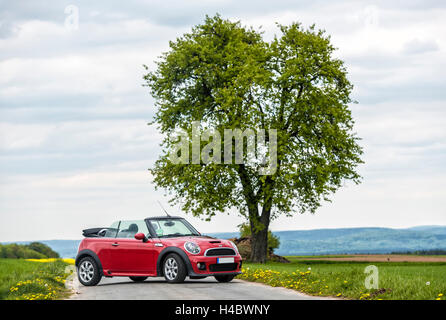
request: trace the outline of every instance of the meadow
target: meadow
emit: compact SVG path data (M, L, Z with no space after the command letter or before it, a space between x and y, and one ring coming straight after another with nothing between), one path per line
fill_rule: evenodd
M336 297L346 299L373 300L446 300L446 262L390 262L344 261L323 260L329 258L345 258L349 256L331 256L311 257L311 259L318 258L322 260L310 260L310 257L301 256L288 257L291 262L287 264L271 262L263 264L244 263L243 272L238 278L250 281L260 282L273 286L284 287L302 292L310 295ZM72 265L73 259L0 259L0 300L53 300L67 298L69 293L64 284L66 278L69 274L65 272L67 266ZM365 268L371 265L376 266L378 271L378 287L374 289L366 289L365 284L366 277Z
M66 267L73 263L71 260L56 259L32 259L28 260L22 259L0 259L0 300L53 300L65 298L69 295L69 291L65 287L65 280L69 274L65 273Z
M328 296L348 299L377 300L444 300L446 293L446 262L380 262L346 261L305 260L309 257L286 257L292 262L287 264L270 262L263 264L244 263L243 272L238 278L250 281L261 282L273 286L279 286L318 296ZM364 268L372 264L378 268L378 288L366 289L365 282L367 275Z

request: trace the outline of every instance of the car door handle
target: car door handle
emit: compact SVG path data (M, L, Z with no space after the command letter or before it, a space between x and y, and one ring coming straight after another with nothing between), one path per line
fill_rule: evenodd
M117 243L113 243L112 246L119 246L119 244Z

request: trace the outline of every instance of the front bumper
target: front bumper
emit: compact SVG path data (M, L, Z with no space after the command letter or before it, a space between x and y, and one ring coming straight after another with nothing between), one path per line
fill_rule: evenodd
M189 275L196 276L209 276L225 274L232 274L236 275L241 273L242 260L239 255L235 256L230 256L234 258L234 262L232 268L229 263L225 265L224 271L216 271L215 269L224 265L225 264L217 264L217 258L226 258L229 256L219 256L221 257L213 256L212 257L206 256L197 256L189 255L188 257L190 261L191 267L192 270L189 270Z
M205 277L210 276L227 275L233 275L235 276L243 273L240 271L237 272L227 272L209 273L201 273L189 272L189 274L187 275L194 277Z

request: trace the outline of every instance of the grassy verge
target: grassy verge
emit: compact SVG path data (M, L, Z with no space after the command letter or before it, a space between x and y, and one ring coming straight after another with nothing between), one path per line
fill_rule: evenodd
M0 300L51 300L60 299L68 296L68 291L65 287L64 283L66 278L69 274L64 272L66 268L71 263L58 259L29 261L21 259L0 259Z
M363 300L378 299L402 300L409 299L436 300L444 300L446 296L446 263L397 263L387 262L383 263L375 262L316 261L312 260L308 261L291 257L286 257L292 261L288 264L270 262L264 265L260 264L244 263L243 274L239 278L250 281L261 282L273 286L280 286L300 291L308 294L320 296L332 296L353 299L359 299ZM368 274L364 273L365 269L369 264L378 267L378 289L366 289L365 281Z

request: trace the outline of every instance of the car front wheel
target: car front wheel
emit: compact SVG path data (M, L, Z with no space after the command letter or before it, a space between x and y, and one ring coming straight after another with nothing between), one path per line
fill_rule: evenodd
M232 281L234 277L234 275L217 275L219 276L215 276L215 279L219 282L223 283Z
M163 273L165 278L167 282L172 283L178 283L183 282L187 274L186 267L182 259L176 254L169 254L164 261L163 266Z
M79 281L85 286L93 286L97 285L100 281L102 277L102 275L100 274L98 266L94 259L90 257L85 257L80 261L77 269L78 277Z

